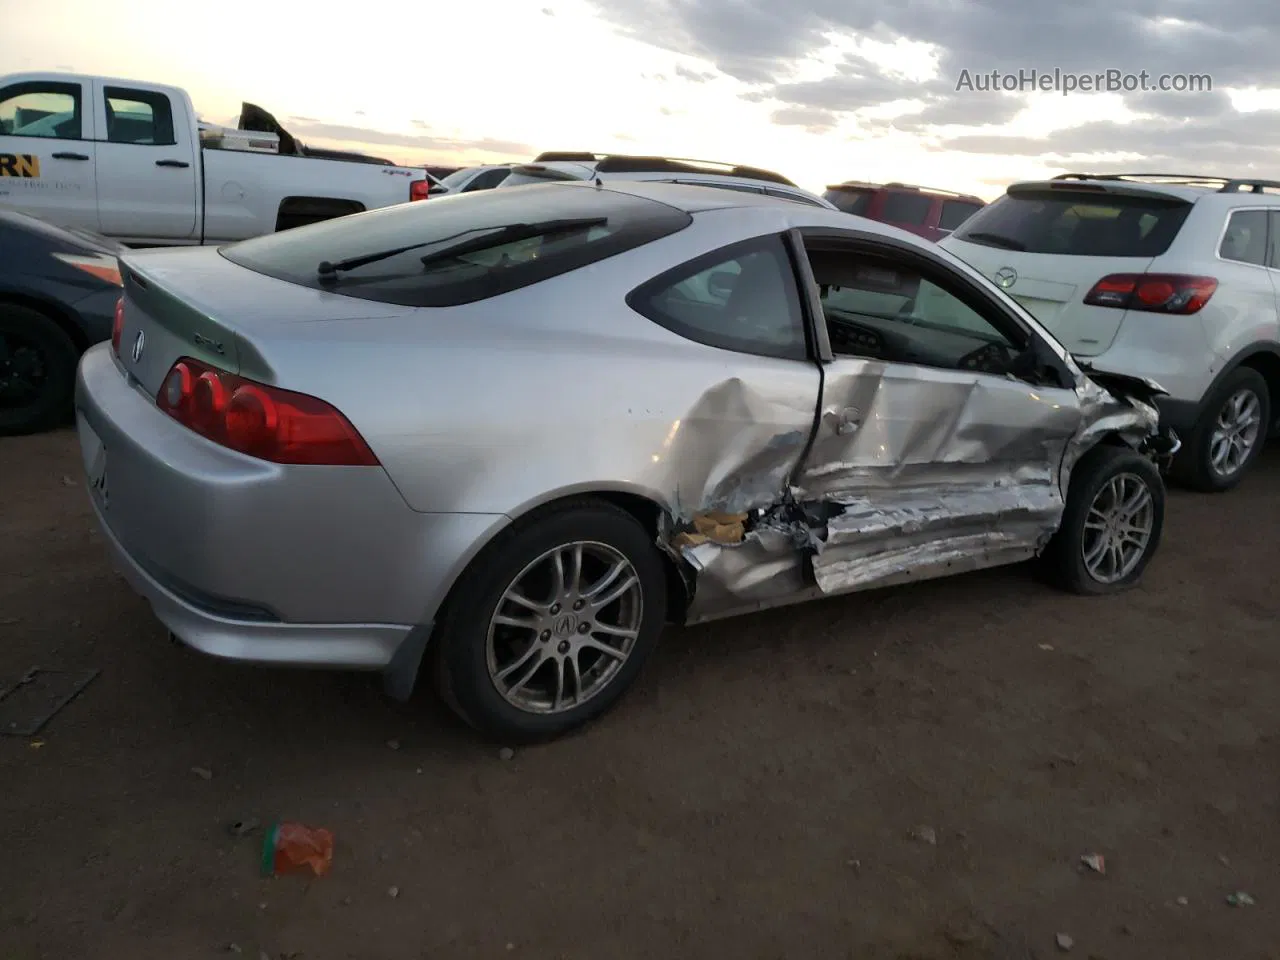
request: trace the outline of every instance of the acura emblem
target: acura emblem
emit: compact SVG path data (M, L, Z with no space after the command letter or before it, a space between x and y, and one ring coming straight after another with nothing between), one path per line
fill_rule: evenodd
M135 364L139 362L143 354L145 347L145 332L139 331L134 341L131 354L132 359Z
M1018 275L1013 268L1007 266L1001 268L995 272L994 277L997 284L1003 289L1007 289L1013 286L1017 280Z

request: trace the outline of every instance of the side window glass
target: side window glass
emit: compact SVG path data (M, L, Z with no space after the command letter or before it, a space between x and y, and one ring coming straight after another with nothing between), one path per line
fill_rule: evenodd
M953 200L943 201L939 222L939 228L943 230L954 230L973 214L977 212L981 207L969 202Z
M1273 211L1269 213L1270 233L1271 238L1268 265L1274 269L1280 269L1280 211Z
M918 268L889 257L833 250L810 250L809 257L819 289L832 350L837 355L1002 375L1007 374L1026 345L1022 336L1011 337L990 321L968 296L956 294L957 284L940 275L922 273Z
M1259 265L1265 265L1267 261L1267 212L1260 210L1247 210L1231 213L1218 252L1219 257L1228 260Z
M510 173L509 169L493 169L477 174L462 192L468 192L493 188L499 185Z
M162 93L113 87L106 87L104 91L106 99L107 142L142 145L175 145L172 109L168 97Z
M927 222L932 206L932 198L924 194L887 191L884 197L880 217L883 222L921 226Z
M657 278L634 291L628 300L633 309L680 336L706 345L752 354L803 360L807 354L803 318L794 272L780 237L772 236L737 244Z
M0 135L75 140L82 139L81 91L78 84L33 81L14 85L0 90Z

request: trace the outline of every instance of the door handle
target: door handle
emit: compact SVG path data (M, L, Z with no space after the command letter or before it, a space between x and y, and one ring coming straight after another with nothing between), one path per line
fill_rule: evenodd
M87 155L71 152L58 152L52 154L52 159L79 161L87 161L91 158Z
M846 407L838 412L836 419L838 435L847 435L855 432L862 426L862 413L857 407Z
M157 160L155 165L159 167L187 168L191 165L185 161L171 159Z

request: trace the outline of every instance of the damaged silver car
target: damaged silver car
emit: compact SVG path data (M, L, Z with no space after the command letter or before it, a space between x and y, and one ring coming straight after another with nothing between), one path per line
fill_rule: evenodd
M1066 589L1100 595L1135 584L1159 544L1165 506L1159 467L1178 444L1158 423L1156 383L1081 368L1032 317L975 271L934 245L873 221L759 195L702 186L573 183L515 187L387 208L213 249L133 251L122 258L124 290L111 343L87 351L77 378L78 427L91 499L118 567L177 639L211 655L245 662L382 671L391 694L405 698L429 674L460 714L483 732L511 740L556 736L602 713L630 686L667 622L696 623L784 604L1038 558Z

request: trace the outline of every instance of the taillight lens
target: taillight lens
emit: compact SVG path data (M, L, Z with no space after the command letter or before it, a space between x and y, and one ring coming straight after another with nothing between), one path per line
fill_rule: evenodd
M412 181L410 185L410 201L427 200L432 185L430 181L425 179Z
M379 461L351 423L333 406L315 397L258 383L185 357L174 363L156 397L158 407L183 425L214 442L257 458L281 464L377 466Z
M123 330L124 318L124 298L122 297L117 300L114 313L111 337L112 348L117 357L120 355L120 350Z
M1186 315L1196 313L1206 305L1217 288L1218 281L1213 277L1169 274L1111 274L1098 281L1085 297L1084 303L1088 305L1140 311Z

